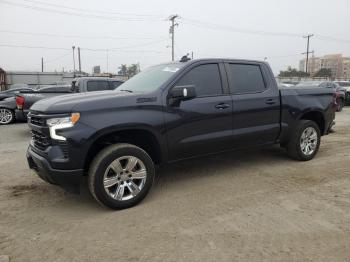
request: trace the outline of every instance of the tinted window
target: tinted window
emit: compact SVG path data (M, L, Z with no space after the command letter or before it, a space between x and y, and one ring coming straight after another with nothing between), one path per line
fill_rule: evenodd
M318 86L325 88L334 88L333 84L329 82L324 82L322 83Z
M180 80L176 85L179 86L194 85L196 90L197 96L206 96L222 94L222 90L221 79L218 64L206 64L208 65L203 65L196 67L183 76Z
M110 90L110 88L107 81L88 81L87 84L87 90L88 92L95 91Z
M119 81L114 81L110 82L110 83L112 87L112 89L116 89L118 87L123 83Z
M256 65L240 64L230 64L229 67L230 72L229 76L232 87L232 92L237 94L242 93L255 93L264 91L266 89L265 85L261 71L260 66Z

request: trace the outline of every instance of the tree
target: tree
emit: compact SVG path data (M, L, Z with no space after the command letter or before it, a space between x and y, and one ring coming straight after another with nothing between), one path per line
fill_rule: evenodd
M118 74L123 76L127 76L127 70L128 72L127 65L125 64L123 64L119 67L120 71L119 69Z
M331 69L327 68L323 68L321 69L317 72L315 73L314 77L330 77L332 76L332 72Z
M120 70L118 72L119 75L126 76L129 78L135 75L140 72L140 69L139 64L132 64L128 66L129 65L123 64L119 67Z
M298 71L297 69L294 69L289 66L286 71L280 71L279 76L280 77L307 77L311 75L307 73L302 71Z
M127 72L128 76L131 77L137 74L138 72L139 74L139 68L138 64L133 64L129 66L128 65Z

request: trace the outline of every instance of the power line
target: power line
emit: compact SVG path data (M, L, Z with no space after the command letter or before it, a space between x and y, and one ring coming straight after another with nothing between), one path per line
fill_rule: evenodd
M248 34L258 35L273 36L297 37L299 38L303 36L305 34L299 33L279 32L275 32L256 30L247 29L234 27L226 25L217 24L193 19L190 19L182 17L182 23L202 28L214 30L219 30L239 33ZM316 34L314 36L321 40L331 41L338 42L346 43L350 43L350 40L335 38L335 37Z
M336 38L329 36L319 35L317 34L314 36L321 40L330 41L336 42L349 43L350 45L350 40L348 40Z
M105 52L107 49L112 52L132 53L165 53L165 52L154 50L123 50L119 48L101 48L97 49L91 48L81 48L81 50L93 51L98 52ZM56 47L38 46L19 45L5 44L0 44L0 47L19 48L37 49L54 50L71 50L71 48Z
M23 35L40 36L55 37L62 38L66 38L85 39L109 39L114 40L112 39L119 40L139 39L141 39L147 40L154 39L156 38L148 37L122 37L102 36L91 36L71 35L66 35L47 33L25 32L16 31L8 30L0 30L0 32L4 33L17 34ZM166 39L164 38L159 38L162 39Z
M134 22L141 21L162 21L161 19L147 18L136 18L138 17L133 18L109 16L96 15L92 14L77 13L64 11L53 9L46 8L17 3L9 2L5 0L0 0L0 4L1 3L9 5L16 6L29 9L40 11L49 12L59 14L74 16L86 18L101 19L105 20L118 21L130 21Z
M69 55L71 55L71 52L65 54L50 60L44 62L45 64L52 63L53 62L61 59L68 56Z
M34 3L42 5L45 5L55 7L72 10L79 11L94 13L111 14L125 16L147 17L151 17L164 18L164 16L159 14L143 14L127 13L123 13L114 11L96 10L80 8L76 8L68 6L61 5L44 2L35 0L22 0L22 1Z
M303 35L301 34L292 33L280 32L272 32L256 30L246 29L239 28L230 26L211 23L193 19L189 19L185 18L182 17L183 23L198 27L203 27L208 29L217 30L231 31L239 33L252 34L260 35L281 36L296 37L300 37Z
M4 44L0 44L0 46L4 47L19 48L24 48L35 49L39 49L56 50L71 50L68 48L56 47L52 47L36 46L19 45Z

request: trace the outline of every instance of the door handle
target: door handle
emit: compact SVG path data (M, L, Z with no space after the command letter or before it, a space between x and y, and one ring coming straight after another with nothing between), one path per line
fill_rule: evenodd
M230 107L230 105L225 103L220 103L215 106L216 109L225 109L229 107Z
M274 99L267 99L265 102L266 104L271 105L276 104L277 101Z

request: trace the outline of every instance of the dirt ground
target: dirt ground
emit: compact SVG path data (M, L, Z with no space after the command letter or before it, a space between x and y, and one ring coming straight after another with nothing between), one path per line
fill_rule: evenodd
M43 182L28 169L25 159L25 151L30 137L26 124L0 126L0 255L8 255L12 261L202 261L350 261L350 107L337 114L336 132L323 138L319 154L311 162L297 162L289 159L284 150L277 147L265 150L230 153L183 162L162 168L154 187L149 196L138 206L124 211L112 211L98 205L85 189L81 195L72 195L59 188Z

